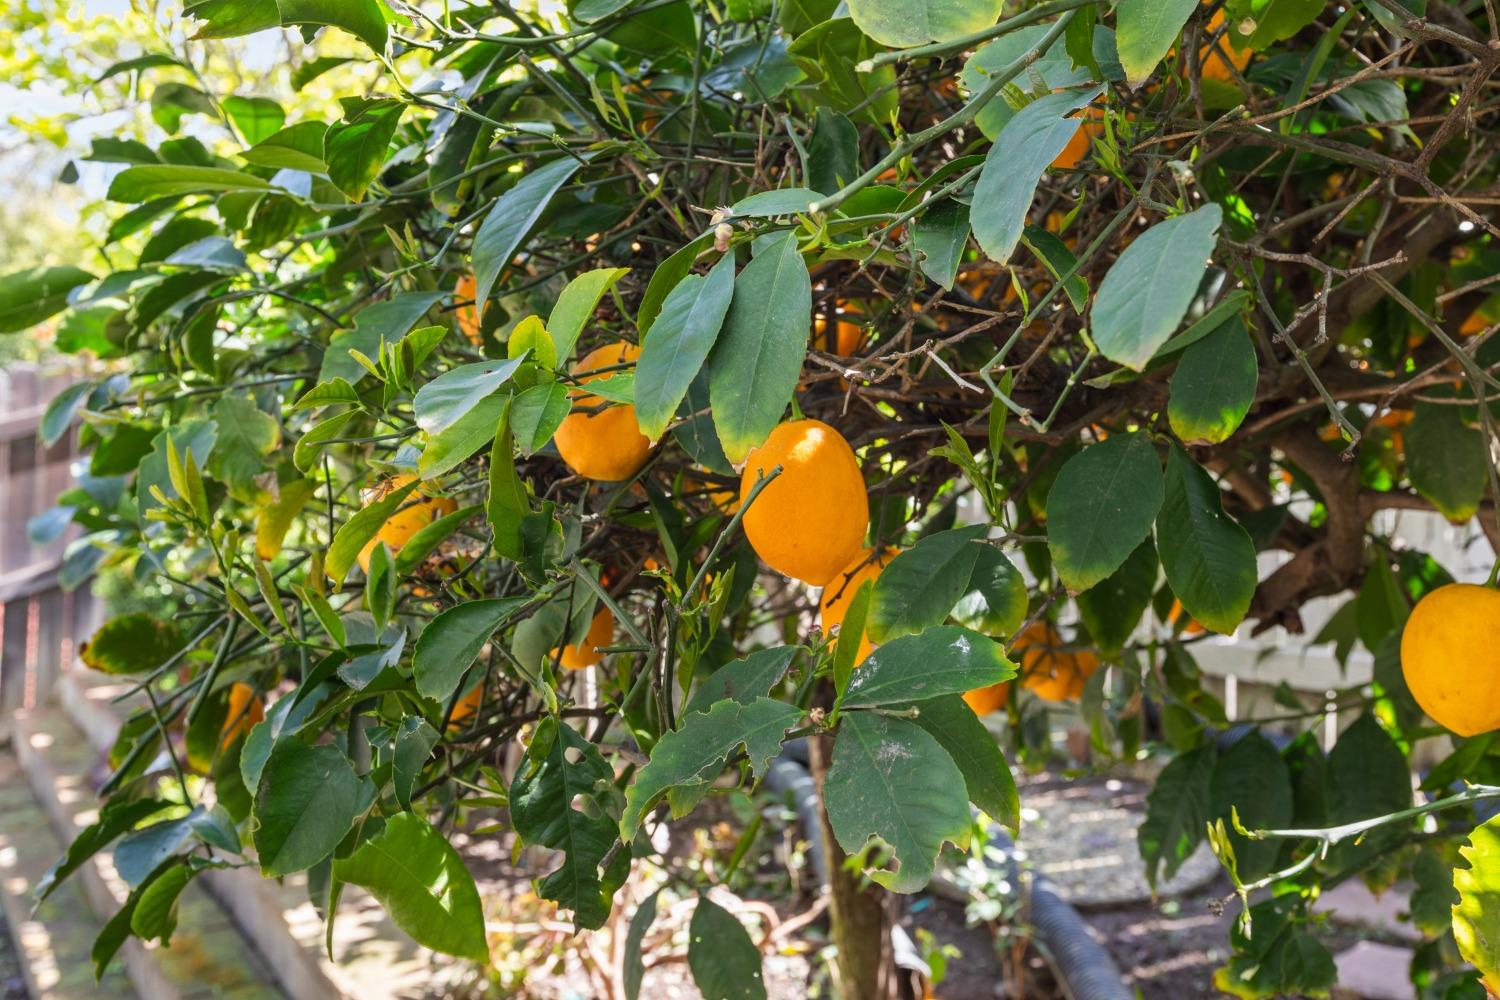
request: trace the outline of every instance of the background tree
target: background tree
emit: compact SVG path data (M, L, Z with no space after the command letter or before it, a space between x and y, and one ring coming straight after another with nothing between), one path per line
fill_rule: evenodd
M756 780L787 738L807 735L835 857L833 917L846 996L886 992L888 895L923 888L945 843L968 843L973 805L1013 827L1019 810L1004 756L972 710L1003 713L1010 758L1045 761L1048 704L1079 698L1096 753L1131 758L1148 745L1169 755L1138 838L1149 877L1169 875L1206 836L1235 878L1247 910L1218 985L1243 997L1327 992L1334 966L1308 927L1320 887L1415 875L1428 903L1414 976L1434 997L1475 995L1461 958L1497 982L1494 834L1475 807L1496 797L1492 732L1500 722L1492 590L1443 590L1444 612L1416 603L1451 581L1444 567L1388 537L1381 511L1430 509L1496 537L1497 198L1495 13L1489 3L1048 1L802 0L578 0L554 16L515 7L201 0L124 68L150 96L151 139L99 137L86 160L113 163L111 226L89 260L17 272L0 284L0 329L51 325L57 347L121 361L119 374L60 396L45 426L55 438L80 416L94 474L64 499L96 544L74 555L172 585L183 614L112 619L82 654L89 666L134 677L156 708L124 728L100 821L56 872L114 840L188 829L99 942L101 964L206 865L256 862L267 877L307 870L332 920L341 884L364 885L421 944L474 959L487 953L477 893L447 835L500 802L518 838L562 852L539 890L597 928L654 826L689 815L718 782ZM1352 592L1318 639L1376 654L1376 678L1330 700L1356 719L1325 758L1314 737L1326 709L1290 708L1302 735L1280 747L1252 723L1233 730L1193 659L1204 632L1301 628L1308 601ZM339 109L274 101L249 78L204 75L221 39L285 27L288 86L304 91L340 71ZM690 957L700 985L728 975L747 996L763 990L735 947ZM1414 800L1412 751L1440 747ZM146 768L160 746L172 748L170 781ZM381 857L409 857L422 877L407 880Z

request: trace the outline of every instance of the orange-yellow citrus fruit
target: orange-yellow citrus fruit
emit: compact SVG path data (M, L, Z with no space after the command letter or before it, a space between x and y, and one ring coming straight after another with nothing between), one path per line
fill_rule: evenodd
M262 700L251 685L241 682L234 682L229 689L227 708L220 746L221 751L225 750L241 736L247 734L252 727L262 721L265 716Z
M600 607L593 617L585 637L577 644L565 644L560 651L554 650L562 667L575 670L586 668L600 662L604 655L599 649L610 645L613 637L613 620L608 608Z
M859 589L867 581L876 581L885 565L898 553L894 548L887 548L877 555L873 549L865 548L858 555L855 560L828 583L820 599L820 626L825 633L842 624ZM874 648L866 633L862 632L860 638L855 663L862 662ZM835 647L845 639L842 635L835 643Z
M1233 66L1234 71L1243 72L1250 61L1253 53L1249 47L1238 49L1231 43L1230 33L1226 32L1213 44L1203 46L1198 53L1202 78L1229 83L1233 82L1234 76L1229 67ZM1207 34L1212 37L1226 21L1222 7L1212 15L1206 27Z
M452 729L459 728L461 724L473 718L478 711L482 702L484 693L484 683L478 683L468 693L455 704L449 719L448 728Z
M842 356L854 355L863 345L866 331L857 318L862 312L859 303L837 300L835 307L834 335L830 337L828 332L829 318L820 315L814 318L813 348Z
M595 410L606 402L599 397L575 389L572 394L575 411L565 418L554 436L558 451L566 464L577 474L589 480L613 482L629 479L645 464L650 452L650 442L639 430L634 406L614 405ZM600 347L586 355L574 368L574 372L582 372L635 362L640 352L638 347L621 341ZM612 371L584 377L585 382L613 375Z
M457 503L451 498L422 496L420 488L407 496L400 508L386 521L374 538L367 543L357 557L360 568L368 574L371 555L379 543L384 542L394 555L419 531L436 520L458 510ZM402 475L382 483L365 496L366 505L376 502L389 493L413 482L415 477Z
M868 504L864 483L853 450L839 432L820 420L800 419L778 425L763 444L750 452L741 478L740 498L743 506L759 477L780 466L783 472L763 490L742 517L746 536L759 557L778 572L819 587L828 583L859 554L868 528Z
M1472 584L1448 584L1428 593L1418 602L1407 621L1401 639L1401 664L1406 683L1415 700L1434 721L1460 736L1469 737L1500 728L1500 590Z
M483 342L480 316L477 304L465 304L456 309L454 315L457 326L470 342L476 346L481 346ZM462 302L473 302L476 296L477 286L475 277L471 274L464 274L457 281L454 291L455 297Z
M1051 165L1055 169L1068 170L1076 168L1088 153L1094 137L1104 134L1104 127L1102 123L1104 112L1101 108L1090 106L1081 114L1085 122L1073 135L1063 150L1054 160Z
M1088 678L1099 669L1100 662L1094 654L1086 651L1070 652L1062 650L1063 641L1056 629L1048 622L1036 621L1022 631L1013 647L1023 685L1045 701L1058 702L1076 699L1082 695Z
M985 715L995 711L1004 706L1008 698L1009 681L970 690L963 695L963 699L977 715Z

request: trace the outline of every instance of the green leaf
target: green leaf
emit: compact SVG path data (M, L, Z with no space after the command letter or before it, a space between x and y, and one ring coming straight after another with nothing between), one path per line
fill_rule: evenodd
M881 645L856 668L841 705L845 709L891 705L925 700L947 694L956 694L1009 680L1016 676L1015 666L1006 658L1001 645L978 633L955 626L936 626L915 635L905 635Z
M1117 51L1131 88L1140 87L1176 42L1188 18L1198 6L1198 0L1120 0L1116 10Z
M1023 231L1021 240L1043 264L1055 280L1072 271L1077 263L1076 257L1061 237L1043 228L1029 224ZM1082 313L1088 304L1089 286L1087 280L1076 274L1064 286L1064 291L1076 311Z
M1172 759L1159 775L1147 800L1147 814L1137 833L1139 851L1146 867L1147 880L1155 888L1160 879L1170 879L1202 841L1211 817L1212 778L1217 756L1213 744L1206 744Z
M1284 829L1291 823L1293 815L1293 791L1287 766L1277 748L1258 730L1250 730L1220 755L1213 772L1210 797L1212 814L1224 820L1229 840L1233 847L1237 873L1244 882L1252 881L1272 871L1283 843L1276 840L1250 840L1235 832L1229 822L1232 810L1238 814L1241 823L1247 830Z
M1189 444L1216 444L1229 438L1240 425L1254 401L1258 374L1257 356L1241 317L1235 316L1207 336L1191 345L1183 354L1172 376L1168 412L1171 427L1180 439Z
M281 129L285 119L285 113L279 104L268 98L232 95L221 100L221 105L246 143L253 145L267 139Z
M524 361L524 356L504 361L484 361L459 366L443 373L418 389L413 400L413 408L417 427L429 434L437 434L449 428L485 398L491 395L511 378Z
M1460 852L1469 867L1454 867L1453 888L1459 893L1459 900L1452 908L1452 926L1460 954L1478 970L1492 993L1500 988L1500 817L1494 817L1474 829Z
M559 295L545 325L554 342L558 358L563 359L570 357L579 336L594 314L602 296L624 276L629 273L629 268L606 268L583 272L571 279Z
M708 713L716 703L728 699L742 705L747 705L761 698L768 697L775 686L784 676L799 647L780 646L755 651L722 666L702 681L683 711Z
M557 192L577 171L590 154L583 154L581 158L566 155L530 172L496 201L475 234L471 254L472 269L476 280L475 300L480 317L501 273L514 256L522 241L539 219Z
M761 444L780 420L796 386L807 345L812 303L810 277L798 250L795 231L772 237L738 277L728 313L710 359L709 394L715 428L729 462L743 462L751 449Z
M763 979L761 956L744 927L736 917L701 893L689 926L688 963L695 984L705 1000L765 1000L767 994Z
M626 803L620 826L622 837L628 841L634 836L645 814L668 789L710 783L731 752L744 745L751 769L762 773L779 750L784 735L803 714L799 708L766 698L759 698L745 705L727 699L712 706L708 712L695 712L684 717L679 729L668 731L653 749L649 760L626 791Z
M544 447L570 412L571 406L567 387L561 383L549 382L528 389L516 395L512 401L509 417L510 430L514 433L514 441L524 455L532 455Z
M1406 466L1413 487L1452 522L1468 521L1476 512L1486 487L1486 446L1482 432L1465 421L1461 407L1420 401L1413 404L1413 418L1403 432Z
M172 445L183 462L190 456L200 468L209 460L216 445L217 425L212 420L190 419L159 432L154 439L152 452L140 462L136 478L137 507L140 518L144 521L146 512L159 505L152 494L152 487L157 487L169 498L177 497L177 490L170 477L168 466L168 444Z
M666 297L691 270L700 255L713 245L714 233L709 231L677 250L657 267L647 285L637 313L636 322L643 343L661 309Z
M335 378L343 378L351 385L356 385L369 373L348 353L353 348L371 359L381 355L385 343L400 342L435 302L444 296L441 291L400 293L387 300L368 305L355 316L355 329L342 331L333 336L324 355L318 378L319 382L328 382Z
M388 818L382 830L347 857L333 859L333 878L339 882L361 886L380 902L395 924L419 944L440 953L486 962L489 956L482 906L473 878L448 840L418 815L404 811Z
M846 692L864 642L859 637L866 637L866 626L874 589L872 581L866 580L860 583L854 595L849 602L839 626L840 635L851 637L848 641L838 643L834 651L832 669L836 698L841 701Z
M812 134L808 144L808 183L812 189L822 195L831 195L859 176L859 139L857 128L849 118L831 108L820 105L815 109Z
M1156 549L1149 537L1139 545L1114 573L1085 592L1078 594L1075 600L1082 618L1094 642L1106 653L1118 652L1130 638L1152 600L1159 569Z
M918 714L914 721L935 738L956 764L963 776L969 800L998 822L1016 833L1020 822L1020 802L1014 779L995 739L959 695L947 695L915 703Z
M294 739L276 743L262 772L255 798L253 841L264 877L277 877L308 869L330 855L349 831L356 817L360 784L348 759L333 745L308 746Z
M1058 574L1070 591L1085 591L1113 573L1149 533L1163 501L1164 487L1159 461L1148 437L1142 433L1114 434L1101 443L1086 448L1069 458L1058 474L1048 494L1046 506L1049 549Z
M1216 987L1244 1000L1293 996L1328 997L1337 976L1337 968L1326 948L1301 927L1307 920L1297 912L1302 897L1295 892L1258 903L1249 910L1246 921L1234 921L1229 932L1234 953L1229 962L1215 972L1213 982Z
M390 492L380 499L357 511L337 530L329 546L325 559L325 572L336 585L340 584L356 561L358 554L396 511L406 504L408 497L421 483L414 481Z
M642 434L654 441L661 437L718 339L733 296L735 280L733 254L727 254L706 276L688 275L667 295L636 362L635 412Z
M182 639L175 626L146 612L131 612L111 618L98 629L91 638L79 646L79 657L86 666L105 673L122 675L144 672L158 667L182 647Z
M245 191L256 192L270 190L270 182L251 174L221 168L174 165L141 165L127 168L112 178L107 197L113 202L139 203L165 197L191 194Z
M406 107L403 101L387 98L364 100L346 98L344 120L328 127L324 139L323 159L326 163L329 180L352 200L358 201L379 173L387 157L390 145Z
M1401 629L1410 613L1411 605L1392 572L1389 557L1377 548L1353 602L1357 637L1371 653L1379 653L1390 636Z
M75 288L94 279L92 274L80 268L69 266L38 267L11 273L0 279L0 333L12 333L25 330L49 318L67 307L69 293Z
M864 33L877 42L895 48L913 47L935 41L950 41L994 25L1000 16L1004 0L849 0L848 9L855 23Z
M430 522L412 535L395 555L395 571L401 575L409 574L419 565L446 539L463 523L476 515L482 509L482 505L472 504Z
M1228 47L1232 38L1237 47L1248 46L1257 51L1262 51L1275 42L1290 38L1315 21L1326 7L1325 0L1228 0L1224 8L1229 29L1220 44ZM1240 33L1241 25L1253 25L1253 30L1247 35Z
M952 199L945 199L927 208L913 224L912 236L913 246L919 255L922 272L945 289L952 290L963 252L966 248L970 229L970 207Z
M254 480L265 468L267 458L279 447L282 429L275 418L261 410L249 396L222 395L214 405L213 414L217 429L217 442L208 465L211 474L225 484L238 496L252 497L259 492Z
M456 467L493 440L497 433L500 421L510 402L510 397L502 393L483 398L451 425L430 438L418 461L418 471L423 479L432 479L445 473Z
M1139 372L1179 326L1198 289L1216 242L1222 212L1218 204L1208 204L1188 214L1169 219L1149 228L1126 247L1100 283L1092 310L1093 336L1101 354L1122 365Z
M113 799L104 803L95 822L81 829L68 846L64 855L56 861L33 888L33 900L38 904L46 899L74 872L94 855L118 837L133 829L142 821L172 806L168 802L152 798L132 800Z
M642 943L645 935L656 919L660 889L647 897L638 907L629 924L625 945L622 977L626 1000L638 1000L645 969L642 957Z
M979 245L990 258L1003 265L1009 261L1024 232L1026 217L1043 173L1065 148L1084 121L1072 115L1098 97L1103 89L1096 86L1085 91L1067 90L1049 94L1026 105L1007 122L987 154L976 185L969 220Z
M143 941L157 939L165 946L177 927L178 898L197 872L183 862L172 866L144 886L130 917L130 930Z
M523 526L525 518L531 511L528 493L516 470L510 423L511 408L503 414L491 449L486 506L486 517L492 529L492 543L496 552L504 558L519 560L523 554Z
M445 610L430 621L421 632L415 645L412 664L413 676L418 693L427 698L446 700L455 692L461 679L495 631L508 621L517 609L525 605L528 599L524 597L508 597L467 602Z
M809 206L819 201L820 193L804 187L791 187L759 192L742 199L731 207L732 218L768 218L808 213Z
M967 586L967 591L954 608L953 615L960 624L992 636L1010 636L1018 630L1026 617L1029 601L1025 580L1010 559L992 545L976 544L978 551Z
M324 157L325 139L328 128L323 122L305 121L285 128L259 140L250 148L240 153L240 158L251 164L272 169L290 169L322 174L328 170Z
M50 400L43 414L38 431L38 439L44 447L49 448L62 438L70 429L78 409L95 387L94 383L89 381L81 381L69 385Z
M1372 714L1366 713L1341 734L1327 758L1328 821L1335 825L1387 815L1410 807L1412 798L1410 767L1400 748ZM1371 831L1355 842L1339 843L1331 853L1336 868L1353 867L1378 855L1405 835L1398 826L1386 826Z
M378 0L276 0L281 25L301 24L338 27L360 39L378 55L384 54L387 38L386 22Z
M943 622L966 592L980 548L972 543L986 533L989 525L975 525L929 535L896 556L882 570L876 579L872 596L867 631L872 642L883 643L899 636L916 633Z
M297 440L293 449L293 464L301 472L308 473L315 463L322 448L339 435L347 424L360 415L360 410L349 410L322 418Z
M837 732L831 765L825 777L823 792L828 819L839 845L850 855L859 855L872 835L889 844L899 869L870 871L871 879L893 892L910 893L926 888L943 842L966 845L970 826L967 789L960 769L934 737L913 721L862 712L844 715Z
M1179 448L1174 446L1167 457L1165 499L1157 519L1157 546L1168 582L1187 612L1209 630L1231 634L1246 615L1257 584L1257 565L1254 545L1245 530L1224 512L1220 490L1210 475Z
M122 880L131 887L139 886L168 859L181 853L193 833L193 823L204 811L201 806L186 815L148 825L125 835L115 847L113 858L116 871Z
M595 746L570 727L549 716L540 722L524 761L510 789L510 816L521 841L563 852L563 864L538 882L539 894L573 911L577 928L600 928L608 918L613 890L601 875L600 864L620 835L609 808L614 796L614 772Z

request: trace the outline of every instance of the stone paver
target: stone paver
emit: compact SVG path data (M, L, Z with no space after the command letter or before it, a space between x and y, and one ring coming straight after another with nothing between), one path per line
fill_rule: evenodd
M1362 940L1335 957L1338 974L1337 996L1367 1000L1416 1000L1416 991L1409 978L1409 968L1412 956L1411 951L1405 948Z
M1358 879L1349 879L1319 897L1316 909L1329 913L1333 920L1342 924L1364 926L1403 940L1415 942L1420 940L1420 934L1407 917L1410 907L1409 895L1398 887L1376 896Z

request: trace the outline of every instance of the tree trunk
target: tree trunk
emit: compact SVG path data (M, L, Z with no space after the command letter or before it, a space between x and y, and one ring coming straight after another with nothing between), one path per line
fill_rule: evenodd
M815 736L808 739L810 769L819 793L819 815L829 876L830 912L833 940L837 949L836 968L840 995L845 1000L885 1000L898 997L898 980L890 946L888 894L845 865L847 857L835 839L822 800L822 789L832 743L827 737Z

